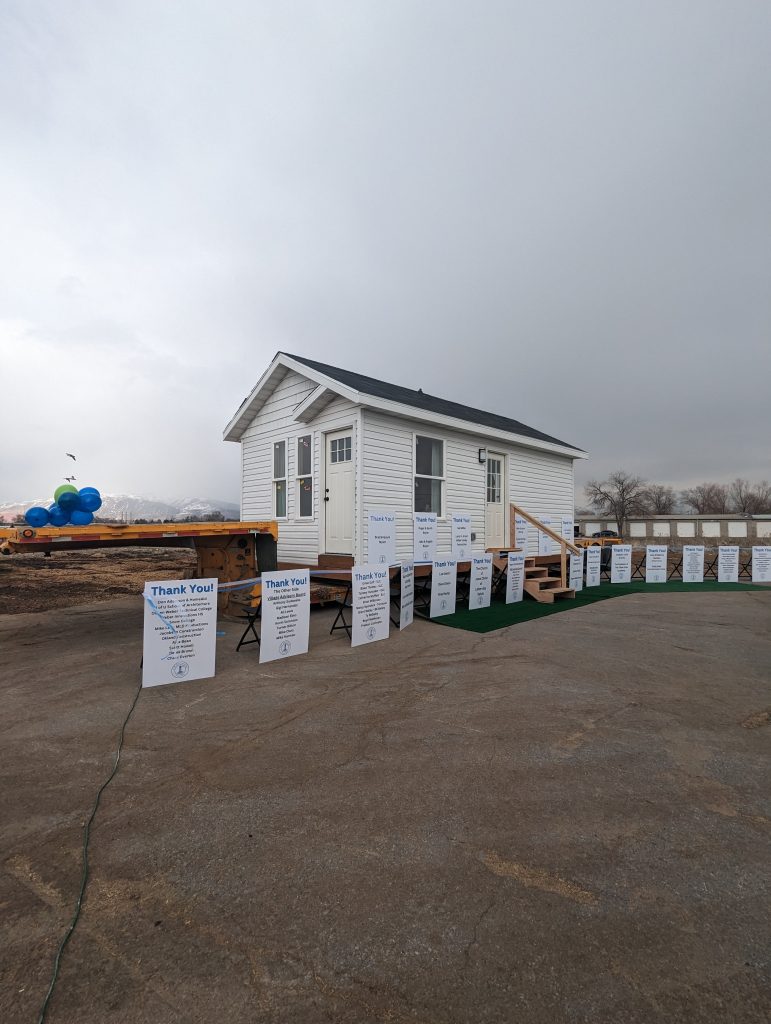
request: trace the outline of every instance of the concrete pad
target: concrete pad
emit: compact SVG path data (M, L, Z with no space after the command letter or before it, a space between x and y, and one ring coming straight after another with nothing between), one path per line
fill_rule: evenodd
M755 1022L769 1018L769 919L771 593L629 596L481 636L422 622L382 643L351 650L344 635L327 636L333 610L313 612L310 655L260 667L255 646L234 654L240 626L222 623L216 679L144 690L129 726L120 771L103 797L92 838L92 876L80 924L67 949L48 1019L55 1024L222 1022L612 1022ZM142 609L138 599L123 599L42 614L0 617L2 708L2 979L0 1020L34 1021L48 985L54 951L71 916L80 876L81 825L112 762L118 729L139 681Z

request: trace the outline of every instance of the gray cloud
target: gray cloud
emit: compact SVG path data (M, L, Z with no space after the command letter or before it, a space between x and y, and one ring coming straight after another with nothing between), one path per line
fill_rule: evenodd
M771 83L771 8L757 3L440 3L13 3L0 7L0 210L5 242L0 253L0 340L4 381L0 500L46 492L64 449L80 451L91 479L111 491L236 495L239 451L219 441L222 427L279 347L515 416L592 452L578 482L621 466L679 486L707 477L769 477L771 153L767 114Z

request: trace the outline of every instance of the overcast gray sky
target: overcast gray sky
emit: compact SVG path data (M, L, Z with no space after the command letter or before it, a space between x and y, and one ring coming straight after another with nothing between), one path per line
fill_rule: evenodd
M64 450L79 454L79 479L109 491L236 498L239 447L221 442L221 430L279 348L513 416L592 452L578 481L622 467L677 486L706 478L769 477L771 358L771 4L758 0L500 2L312 2L0 0L0 371L2 378L0 501L45 495L66 471Z

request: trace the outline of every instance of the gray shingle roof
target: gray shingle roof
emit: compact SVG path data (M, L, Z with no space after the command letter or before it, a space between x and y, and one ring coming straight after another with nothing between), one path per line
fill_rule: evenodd
M420 390L413 390L303 357L287 353L281 353L292 359L331 378L352 389L365 394L446 416L566 447L583 453L583 450L528 426L513 419L426 394Z

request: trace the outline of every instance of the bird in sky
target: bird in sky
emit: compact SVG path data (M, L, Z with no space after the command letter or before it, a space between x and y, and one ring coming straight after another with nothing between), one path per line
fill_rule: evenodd
M68 457L74 460L72 461L77 461L75 455L70 453L65 453L67 457Z
M73 476L68 476L70 477L64 477L65 480L70 483L76 480L77 479Z

